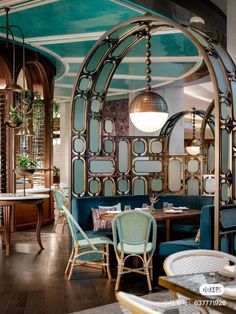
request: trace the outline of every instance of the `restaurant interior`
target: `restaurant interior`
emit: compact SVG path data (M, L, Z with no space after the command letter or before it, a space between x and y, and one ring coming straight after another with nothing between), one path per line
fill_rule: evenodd
M153 314L166 313L236 313L236 171L236 39L234 35L236 2L232 0L185 1L181 0L86 0L2 0L0 8L0 243L0 313L4 314L119 313Z

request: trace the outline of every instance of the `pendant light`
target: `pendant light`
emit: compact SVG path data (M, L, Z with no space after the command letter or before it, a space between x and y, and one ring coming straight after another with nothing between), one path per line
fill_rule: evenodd
M194 155L198 155L200 152L201 143L200 140L196 139L195 134L195 112L196 108L193 107L192 110L192 125L193 135L192 139L186 147L186 149L187 153L194 156Z
M168 109L167 104L164 98L158 94L152 91L151 84L151 50L150 52L151 44L150 42L151 38L151 33L150 35L151 26L148 24L146 27L146 62L146 80L147 84L144 92L139 94L132 100L129 111L130 118L135 127L140 130L144 132L153 132L158 130L164 125L168 118Z
M6 91L17 92L22 92L22 87L16 83L15 76L16 72L15 74L15 42L14 35L11 29L11 26L9 26L9 17L8 19L9 13L9 7L4 7L4 8L6 15L6 26L0 28L5 28L6 30L6 45L8 48L9 36L9 32L12 38L12 42L13 52L12 59L13 57L12 64L12 83L7 84L5 88Z
M27 115L29 115L32 110L32 106L33 100L30 102L27 101L26 96L26 91L25 87L26 83L25 70L25 47L24 34L22 29L17 25L9 25L9 7L4 7L6 15L6 24L3 28L6 30L6 45L8 48L9 37L9 33L12 39L13 54L12 67L12 83L6 85L5 90L12 93L15 100L16 98L17 98L17 103L15 101L12 107L16 109L21 117L22 118L22 122L19 126L11 125L10 121L5 121L8 126L15 128L15 135L24 136L35 136L34 132L29 128L27 119ZM22 65L23 83L23 87L22 87L16 83L16 72L15 65L16 61L15 44L15 39L13 30L16 29L20 32L22 39Z

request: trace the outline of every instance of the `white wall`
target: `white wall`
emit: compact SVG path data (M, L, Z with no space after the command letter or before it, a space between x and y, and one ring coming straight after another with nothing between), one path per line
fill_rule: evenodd
M60 145L54 145L53 148L53 161L54 159L53 165L55 165L60 168L60 181L68 184L69 182L69 172L70 158L69 160L70 154L70 130L71 126L70 111L70 102L64 102L59 105L61 105L60 114Z

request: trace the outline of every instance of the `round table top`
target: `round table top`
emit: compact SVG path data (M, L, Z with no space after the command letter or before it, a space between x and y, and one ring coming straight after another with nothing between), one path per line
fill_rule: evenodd
M26 196L22 195L24 194L19 193L13 194L15 193L0 193L0 202L1 200L8 201L13 200L11 201L20 200L33 200L44 199L49 198L49 195L45 194L26 194Z

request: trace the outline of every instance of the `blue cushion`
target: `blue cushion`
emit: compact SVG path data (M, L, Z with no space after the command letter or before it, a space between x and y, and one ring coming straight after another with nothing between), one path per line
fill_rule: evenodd
M95 231L91 230L89 231L85 231L85 235L86 234L88 238L93 238L97 237L106 236L112 239L112 232L110 231L103 230L99 231ZM101 254L97 253L92 253L80 257L80 260L84 261L88 261L99 260L101 259ZM78 238L79 240L83 239L83 238L79 232L78 234ZM89 248L85 249L81 251L87 251L91 249Z
M181 251L189 250L194 249L199 249L199 243L197 243L195 242L195 238L189 238L187 239L178 240L174 241L164 242L159 245L159 255L162 256L168 256L171 254Z
M96 231L91 230L89 231L85 231L85 235L86 234L88 238L93 238L105 236L110 237L108 238L112 239L112 231L108 231L104 230ZM82 234L78 234L78 239L80 240L84 238L80 235Z

